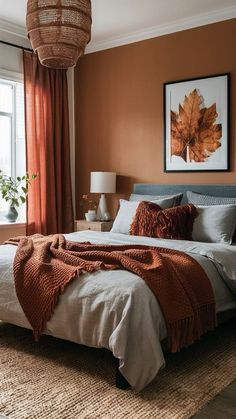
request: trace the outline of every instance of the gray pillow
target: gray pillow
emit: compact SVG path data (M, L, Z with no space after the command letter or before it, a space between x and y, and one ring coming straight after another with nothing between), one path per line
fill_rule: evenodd
M218 205L236 204L236 197L222 197L210 196L201 194L191 191L187 191L186 193L188 200L188 202L192 203L195 205L205 206Z
M180 205L183 195L181 192L180 194L172 195L161 195L163 196L157 195L149 195L135 194L131 194L129 200L130 201L152 201L169 199L173 199L173 204L170 206L176 206Z
M197 205L203 206L218 205L236 204L236 197L220 197L205 195L191 191L187 191L186 193L188 202ZM235 229L233 240L234 243L236 243L236 231Z
M192 236L194 241L205 242L209 242L230 244L232 243L232 239L236 224L236 205L214 205L210 206L198 206L197 209L199 213L198 217L195 219L194 223Z

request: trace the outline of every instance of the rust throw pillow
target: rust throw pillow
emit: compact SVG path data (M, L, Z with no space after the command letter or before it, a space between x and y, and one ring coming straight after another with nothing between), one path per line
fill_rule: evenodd
M159 205L151 202L142 201L139 205L130 228L130 235L144 236L167 239L186 240L192 240L192 234L194 219L198 216L198 212L196 208L193 204L188 204L166 209L162 209Z

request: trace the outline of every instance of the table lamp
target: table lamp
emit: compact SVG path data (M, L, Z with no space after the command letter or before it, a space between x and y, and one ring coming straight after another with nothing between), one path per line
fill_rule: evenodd
M110 219L110 215L107 208L105 193L115 193L116 191L116 173L112 172L91 172L90 183L90 192L93 193L101 193L101 196L99 201L99 205L97 211L97 219L99 220L106 221Z

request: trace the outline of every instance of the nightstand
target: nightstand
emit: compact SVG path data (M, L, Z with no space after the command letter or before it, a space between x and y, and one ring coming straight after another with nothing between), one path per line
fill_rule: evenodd
M75 231L82 231L87 230L104 232L108 232L111 230L113 223L113 221L93 221L79 220L75 220L75 225L74 227Z

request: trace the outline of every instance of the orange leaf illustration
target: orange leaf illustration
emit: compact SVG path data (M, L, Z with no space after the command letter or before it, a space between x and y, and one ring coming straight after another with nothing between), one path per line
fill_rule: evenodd
M187 162L191 161L200 162L206 162L214 152L221 146L222 128L222 124L214 124L218 115L216 109L216 103L212 104L209 108L203 107L203 99L200 93L195 89L187 96L185 96L183 104L179 104L179 114L171 110L171 155L175 155L183 158Z

